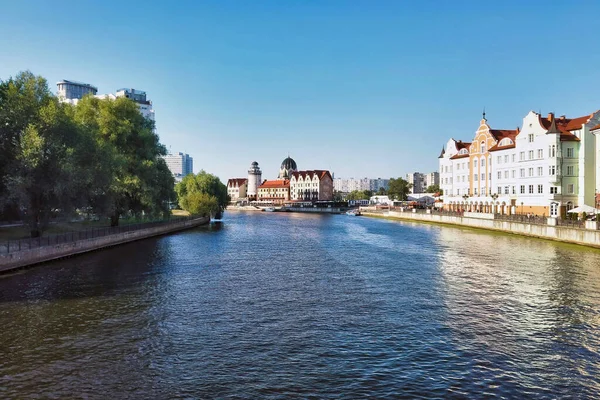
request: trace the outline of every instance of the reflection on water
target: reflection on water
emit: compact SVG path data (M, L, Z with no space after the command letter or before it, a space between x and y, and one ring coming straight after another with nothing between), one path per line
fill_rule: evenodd
M0 319L3 329L0 339L0 397L170 398L175 397L209 398L364 397L507 397L514 398L599 397L600 350L600 251L520 237L445 227L347 217L279 213L227 214L223 223L81 256L0 278Z

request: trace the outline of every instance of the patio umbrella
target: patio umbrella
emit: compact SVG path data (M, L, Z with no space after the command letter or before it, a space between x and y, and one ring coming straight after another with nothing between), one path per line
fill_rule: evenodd
M585 212L587 214L594 213L600 213L600 210L596 209L593 207L583 204L585 205L579 206L568 211L566 212L569 213L581 213Z

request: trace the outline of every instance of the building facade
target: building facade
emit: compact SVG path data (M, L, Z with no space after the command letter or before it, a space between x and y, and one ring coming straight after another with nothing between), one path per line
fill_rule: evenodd
M252 200L257 200L258 188L262 181L262 173L257 162L252 162L248 172L247 197Z
M296 201L333 201L333 193L334 189L332 176L330 172L326 170L313 170L309 171L297 171L293 172L290 181L290 199Z
M227 185L227 190L229 197L230 195L231 202L235 202L240 199L245 199L247 196L247 190L248 180L245 178L234 178L228 180Z
M559 117L549 114L546 118L532 111L524 117L522 127L515 130L501 130L491 129L484 116L471 143L465 143L451 139L439 158L440 185L444 192L444 208L510 214L542 215L555 217L563 215L570 209L580 205L594 205L597 190L596 165L597 145L592 131L600 118L599 112L576 118Z
M258 188L257 193L257 200L261 202L266 202L278 205L282 205L286 201L290 201L290 181L283 179L279 179L275 180L267 180L262 183Z
M95 96L98 90L95 86L85 83L73 81L65 80L61 81L57 82L57 95L61 101L66 102L76 103L76 101L82 99L86 95L90 94Z
M180 152L176 154L169 154L163 157L169 169L177 181L181 181L181 179L189 174L193 173L193 158L186 154Z
M438 172L433 172L426 174L418 172L413 172L406 175L406 179L408 183L412 185L410 189L410 193L421 193L425 192L429 186L435 185L439 185L440 180L440 176Z

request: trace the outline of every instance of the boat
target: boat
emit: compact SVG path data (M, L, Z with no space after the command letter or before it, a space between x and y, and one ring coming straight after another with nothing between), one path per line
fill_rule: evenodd
M276 211L274 207L265 207L263 210L263 211L268 212L272 212Z
M353 216L360 216L361 214L359 210L348 210L346 213L346 215Z

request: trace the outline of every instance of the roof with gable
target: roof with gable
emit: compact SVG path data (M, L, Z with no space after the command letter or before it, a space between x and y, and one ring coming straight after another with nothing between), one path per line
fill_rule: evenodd
M287 180L266 180L257 188L259 189L280 188L289 188L289 180L285 179Z
M443 158L445 154L445 150L446 149L442 148L441 152L438 158Z
M516 146L516 138L520 132L519 127L515 130L494 130L490 129L490 133L493 135L497 142L494 146L491 147L488 151L492 152L493 151L498 151L517 147ZM500 145L500 142L504 139L510 139L513 143L506 145Z
M587 124L591 119L595 113L594 113L580 117L570 119L563 116L555 118L553 113L550 113L547 118L543 118L539 114L539 120L542 127L548 130L548 133L560 133L560 141L581 141L578 137L574 135L571 131L581 129L583 125Z
M592 131L599 130L600 130L600 124L596 126L591 129Z
M456 147L457 151L461 152L459 151L463 149L464 149L468 150L466 154L457 154L449 158L451 159L451 160L469 157L469 155L468 151L471 144L471 142L464 142L461 140L454 140Z
M228 180L227 185L229 187L238 186L238 187L243 185L247 183L247 179L245 178L232 178Z
M332 176L328 170L308 170L306 171L295 171L291 174L297 181L301 176L304 181L308 176L311 180L314 179L315 174L317 176L319 180L321 180L327 176L329 176L329 178L333 180Z

